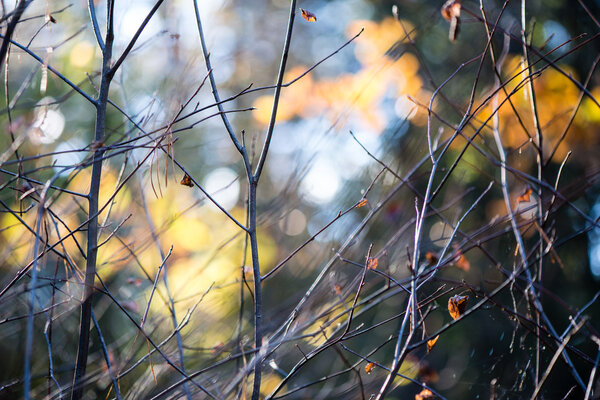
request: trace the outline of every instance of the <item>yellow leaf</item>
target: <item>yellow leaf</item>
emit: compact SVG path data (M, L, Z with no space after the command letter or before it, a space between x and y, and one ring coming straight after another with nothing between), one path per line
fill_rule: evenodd
M360 208L366 205L367 204L367 200L368 199L364 198L358 203L357 202L356 208Z

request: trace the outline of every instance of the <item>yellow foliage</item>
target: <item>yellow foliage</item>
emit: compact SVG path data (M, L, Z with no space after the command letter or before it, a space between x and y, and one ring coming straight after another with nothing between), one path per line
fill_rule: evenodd
M93 44L86 40L82 40L77 42L73 47L70 52L69 59L71 65L77 68L83 68L89 66L94 57L96 48Z
M568 77L553 68L548 68L532 82L535 94L537 115L540 129L543 135L544 153L548 155L555 147L568 124L577 105L581 92ZM511 101L527 131L521 125L511 105L507 100L506 94L502 91L498 92L499 118L499 127L504 145L513 148L521 147L529 141L531 136L535 142L536 136L529 87L522 81L528 77L528 72L524 70L520 57L515 56L509 59L504 66L505 76L505 83L508 79L515 78L506 84L506 89ZM579 146L584 146L590 140L594 140L592 131L587 125L600 122L600 110L587 96L583 100L580 108L564 139L557 149L554 160L558 162L563 159L568 151ZM479 121L484 121L493 114L492 105L488 104L482 112L477 116ZM579 80L574 70L568 66L562 64L561 69L576 80ZM592 92L600 94L600 90L596 87ZM518 91L514 92L518 85Z
M3 249L10 249L10 252L2 251L0 254L7 258L4 262L9 264L23 265L27 259L28 255L32 248L33 241L32 240L33 236L22 224L16 217L9 213L2 213L0 216L0 226L2 229L0 232L1 237L0 239ZM20 217L25 220L31 227L33 222L27 214ZM35 212L30 214L35 214Z
M419 96L422 91L423 82L418 75L419 63L416 57L408 52L397 58L384 55L395 43L406 41L404 29L410 32L413 26L404 21L400 23L392 18L387 18L378 23L370 21L355 21L347 28L347 36L352 37L364 26L365 32L355 40L355 54L362 67L359 71L331 78L313 79L310 74L303 77L290 86L283 89L277 115L277 122L287 121L299 115L304 118L324 115L333 123L342 123L351 116L376 131L381 131L387 124L386 117L380 106L385 97L395 93L399 96ZM264 126L269 123L273 99L269 94L257 98L253 105L257 109L253 114L256 121ZM286 73L286 82L298 77L309 68L298 66Z

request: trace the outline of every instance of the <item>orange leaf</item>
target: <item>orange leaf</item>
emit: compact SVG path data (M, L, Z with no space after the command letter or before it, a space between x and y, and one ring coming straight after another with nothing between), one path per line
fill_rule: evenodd
M300 8L302 16L306 21L311 22L316 22L317 20L316 15L313 13L307 10Z
M367 204L367 200L368 199L364 198L354 207L356 208L360 208L366 205Z
M469 296L465 296L455 295L449 299L448 304L448 309L449 313L454 320L458 319L466 310L467 301Z
M415 395L415 400L427 400L432 399L435 397L432 392L429 389L425 388L421 391L421 392Z
M430 265L431 266L437 264L439 258L437 254L432 252L427 252L425 255L425 257Z
M462 253L459 249L457 253L457 257L455 260L455 265L460 269L464 271L469 271L470 269L470 263Z
M432 349L438 340L439 339L439 335L436 336L436 337L427 341L427 352L429 353Z
M378 260L376 257L372 257L367 260L367 269L376 269L378 265Z
M180 184L185 186L192 187L194 186L194 184L190 176L186 173L180 182Z
M532 193L532 189L528 187L524 193L519 196L516 200L517 205L518 204L521 202L528 202L530 201L530 197Z
M373 370L375 368L375 364L371 362L365 366L365 372L368 374L370 374Z

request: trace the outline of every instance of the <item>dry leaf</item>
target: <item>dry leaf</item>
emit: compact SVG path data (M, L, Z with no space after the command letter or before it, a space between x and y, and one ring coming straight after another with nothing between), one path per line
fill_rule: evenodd
M441 13L444 19L448 21L452 21L452 18L456 18L460 17L461 7L461 0L449 0L444 3L441 9Z
M365 367L365 372L368 374L370 374L373 370L375 368L375 364L371 362L369 362Z
M469 296L465 295L466 296L455 295L449 299L448 304L448 309L449 313L454 320L458 319L466 310L467 301Z
M519 196L516 200L517 205L518 204L522 202L529 202L532 193L532 189L528 187L524 193Z
M300 8L302 16L306 21L311 22L316 22L317 20L316 15L313 13L307 10Z
M460 20L461 4L460 0L449 0L441 7L441 14L446 20L450 21L450 25L449 36L450 41L455 41L459 33L460 29Z
M415 395L415 400L425 400L434 399L435 396L433 394L429 389L425 388L421 391L421 392Z
M342 291L342 289L340 285L339 284L335 284L334 287L334 291L336 294L337 295L341 295Z
M367 269L376 269L378 265L378 259L375 257L370 257L367 261Z
M186 173L180 182L180 184L185 186L192 187L194 186L194 184L190 176Z
M439 259L439 258L437 254L432 252L428 252L424 255L427 260L430 266L436 265Z
M367 203L367 199L365 198L363 199L358 203L357 204L355 207L356 208L360 208L366 205Z
M439 339L439 335L436 336L436 337L427 341L427 352L429 353L432 349L438 340Z
M460 269L464 271L469 271L470 269L470 263L462 253L459 249L457 252L457 256L455 259L455 265Z

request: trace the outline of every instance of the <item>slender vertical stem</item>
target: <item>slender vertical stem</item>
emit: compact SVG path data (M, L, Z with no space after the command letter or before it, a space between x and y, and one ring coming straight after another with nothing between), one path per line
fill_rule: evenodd
M89 347L89 335L91 320L92 304L96 271L98 231L98 204L102 164L104 151L102 145L94 152L90 190L88 197L89 204L88 209L87 254L81 313L79 340L77 358L72 393L72 399L77 400L83 397L83 384L85 377ZM104 141L106 126L106 111L109 89L112 75L109 75L114 36L113 31L113 13L114 1L110 1L107 6L107 32L105 42L100 89L96 105L95 143L100 143Z
M254 367L254 379L252 396L252 400L256 400L259 398L260 390L262 367L262 352L260 351L262 344L263 328L261 275L259 264L257 230L256 205L257 195L257 181L250 177L249 180L249 234L253 266L254 284L254 301L255 305L254 310L255 346L257 352Z
M25 361L24 372L24 399L30 399L31 393L31 361L33 350L34 307L36 296L37 274L38 265L36 256L31 270L30 291L30 295L28 307L28 315L26 329ZM37 220L36 224L34 248L33 253L35 257L39 252L40 234L42 222L45 211L46 194L49 186L49 181L43 192L38 208Z
M115 392L115 396L117 400L121 400L122 399L119 388L118 383L115 377L111 363L107 347L103 336L101 330L100 326L94 314L92 309L91 317L97 332L101 346L103 354L107 367L108 374L110 378Z
M543 171L543 137L540 126L537 110L537 103L532 78L527 79L527 85L532 115L533 124L536 134L537 153L536 157L537 165L537 179L542 183ZM526 29L526 0L521 0L521 36L523 52L523 70L527 70L528 75L533 73L533 68L529 61L529 56ZM540 336L540 310L536 310L536 334L535 383L537 386L540 372L540 351L542 346ZM542 185L538 185L537 192L538 223L542 229L544 223L543 219L544 217L542 200L543 192ZM537 279L541 284L543 269L544 240L540 240L538 248L539 260ZM537 299L541 304L541 300ZM532 295L535 295L532 290Z

